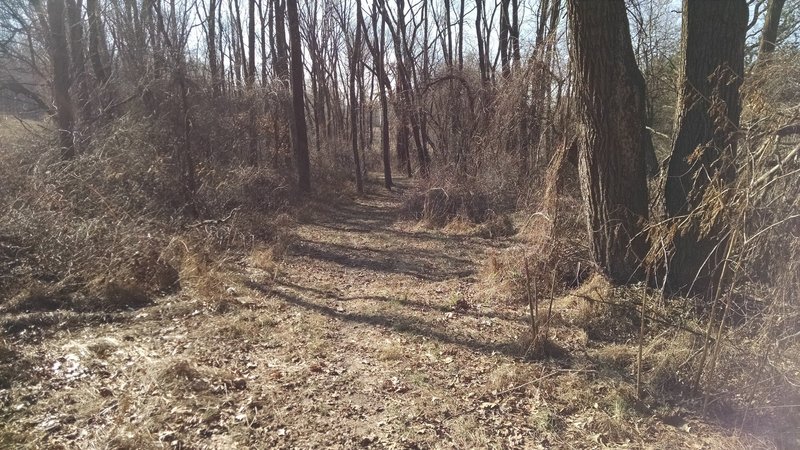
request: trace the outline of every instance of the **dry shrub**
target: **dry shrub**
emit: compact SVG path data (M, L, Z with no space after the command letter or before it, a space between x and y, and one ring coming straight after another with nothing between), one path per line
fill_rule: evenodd
M441 187L434 187L424 190L411 192L406 198L402 207L402 215L406 218L422 221L429 226L437 228L443 227L458 218L465 219L473 223L482 223L487 217L489 213L488 203L485 195L462 187L445 188Z
M649 387L650 392L655 394L668 395L686 391L690 380L690 367L686 364L690 359L696 347L696 338L691 333L673 330L662 334L649 342L643 350L643 378Z
M632 365L636 360L636 356L635 349L629 345L617 344L609 344L598 349L596 355L600 361L613 367L620 369L625 369Z
M131 114L98 128L82 154L70 161L61 161L57 151L50 149L48 138L17 129L0 161L0 178L7 180L0 191L0 269L11 276L0 278L0 294L8 300L0 308L10 312L55 310L96 311L135 308L149 304L156 296L174 293L189 283L213 285L213 278L205 275L221 270L237 250L251 248L256 242L269 242L285 234L286 221L272 222L275 215L286 208L293 197L288 180L272 169L219 164L213 166L201 163L197 166L198 190L189 193L176 174L171 154L163 148L168 131L152 125L152 120ZM177 258L175 248L180 245L186 250ZM204 285L199 291L219 291Z
M630 340L638 334L640 320L637 309L631 305L631 295L635 295L635 291L622 287L612 286L607 279L599 274L595 274L587 282L568 294L568 298L573 299L577 302L577 306L567 320L585 330L589 338L593 340L609 342L625 342Z
M737 174L735 178L718 176L710 182L697 208L685 217L656 223L650 230L652 246L650 260L654 265L669 268L670 242L675 234L688 232L717 233L726 245L722 253L727 253L720 277L722 281L694 312L701 312L702 331L692 355L672 351L671 347L660 350L665 368L654 370L655 386L675 385L671 375L678 360L684 373L682 382L703 392L706 404L729 404L735 409L740 425L745 424L748 414L770 415L777 425L785 421L781 405L796 405L800 400L796 386L800 385L797 374L800 370L800 307L797 294L800 289L800 240L797 232L800 219L800 144L798 124L800 120L800 86L794 80L800 79L800 65L795 53L782 55L778 53L765 64L757 65L747 79L743 91L745 101L736 159L724 162Z
M538 208L524 212L525 218L521 220L516 236L522 241L521 245L508 248L499 254L492 254L483 269L484 291L489 292L494 296L502 296L510 299L521 300L526 298L526 286L529 281L540 300L561 295L569 289L579 287L595 272L587 242L586 230L580 197L576 185L564 182L562 174L552 180L553 185L548 184L548 189ZM523 273L527 257L528 277ZM554 171L564 171L556 165Z
M199 392L223 393L227 390L241 390L246 388L246 381L240 378L236 378L233 374L222 369L201 366L187 359L175 359L161 369L158 375L158 379L165 387L176 390L187 390Z

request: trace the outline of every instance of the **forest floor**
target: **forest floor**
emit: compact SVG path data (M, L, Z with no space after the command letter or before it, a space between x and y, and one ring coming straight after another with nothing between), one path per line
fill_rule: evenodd
M22 315L4 321L6 345L0 361L26 374L22 381L0 388L0 447L17 448L458 448L739 448L768 446L752 435L736 435L735 430L675 405L655 408L634 400L633 374L598 357L603 348L586 337L586 333L564 322L551 330L560 354L538 359L527 354L528 306L485 295L480 275L489 256L519 244L513 237L492 239L428 229L396 218L401 196L370 186L373 192L363 198L305 211L279 264L259 264L257 257L242 258L220 298L202 300L184 292L158 299L155 304L85 320L65 315L46 321ZM564 311L577 307L573 298L557 299L554 309Z

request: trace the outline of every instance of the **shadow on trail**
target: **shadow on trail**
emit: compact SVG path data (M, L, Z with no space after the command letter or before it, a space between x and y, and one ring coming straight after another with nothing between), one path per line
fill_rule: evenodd
M309 301L282 290L269 290L257 284L252 287L268 295L272 295L287 303L334 319L382 328L403 334L428 338L442 343L460 346L475 352L488 355L501 354L513 358L523 358L525 354L525 348L517 342L489 342L436 330L430 323L409 316L386 314L377 314L357 312L339 312L334 308Z
M277 280L275 284L299 291L308 292L323 298L327 298L344 302L354 300L360 300L373 301L381 303L393 303L401 305L410 309L416 309L422 311L436 311L444 314L452 312L462 316L469 316L477 318L492 318L525 325L529 324L527 317L513 314L491 311L480 311L472 308L468 309L455 308L437 304L426 303L410 299L406 296L391 297L375 295L370 295L343 297L334 292L301 285L285 280Z
M362 269L411 276L428 281L442 281L454 278L461 278L473 275L475 270L470 261L427 250L407 250L389 249L385 250L366 247L354 247L331 243L316 242L308 240L303 240L289 248L289 255L294 256L300 256L335 263L345 267Z

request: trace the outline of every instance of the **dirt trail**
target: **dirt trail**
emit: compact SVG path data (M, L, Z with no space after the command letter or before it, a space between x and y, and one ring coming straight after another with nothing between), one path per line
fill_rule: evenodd
M3 391L5 425L0 428L0 447L7 443L36 448L59 445L69 448L542 448L594 448L608 443L635 446L672 439L680 447L682 432L639 419L639 435L616 431L601 399L614 383L594 383L598 369L577 356L534 362L525 356L526 311L524 306L482 295L477 275L488 254L513 244L513 240L450 235L397 220L398 195L376 191L351 203L321 207L295 228L297 239L289 246L277 277L249 265L230 281L226 296L210 304L184 295L160 300L158 304L132 312L123 322L62 330L44 339L20 340L14 350L36 382Z

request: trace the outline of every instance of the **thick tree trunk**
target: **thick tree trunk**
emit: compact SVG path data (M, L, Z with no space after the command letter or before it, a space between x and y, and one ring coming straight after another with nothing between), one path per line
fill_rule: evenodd
M47 11L49 30L49 49L53 73L53 80L52 84L53 100L56 110L55 119L58 130L59 143L62 158L67 159L74 157L75 153L73 134L74 120L73 103L69 92L70 84L70 66L69 53L65 28L65 5L64 0L47 0Z
M669 217L685 216L699 206L709 182L719 175L728 180L733 177L732 164L736 149L735 132L738 128L741 109L739 90L743 78L745 37L748 15L747 0L706 1L702 0L684 0L683 7L684 18L682 36L683 61L680 70L680 88L677 108L676 135L668 170L665 194L666 210ZM701 236L699 223L695 223L674 238L675 253L669 266L668 283L671 289L703 292L707 286L713 286L721 258L721 224L714 224L710 234Z
M641 231L648 214L648 199L642 138L645 124L644 98L645 92L644 80L636 64L631 42L624 0L568 0L568 13L573 41L573 58L583 126L579 160L580 183L587 215L587 223L593 256L600 268L615 281L624 283L643 274L640 264L646 252L646 241Z
M298 175L298 186L300 191L306 193L311 191L310 170L310 164L308 148L307 127L306 128L304 97L305 90L304 83L304 69L302 59L301 37L300 33L297 0L286 0L287 7L290 43L291 59L292 118L294 123L293 130L293 145L295 161Z

